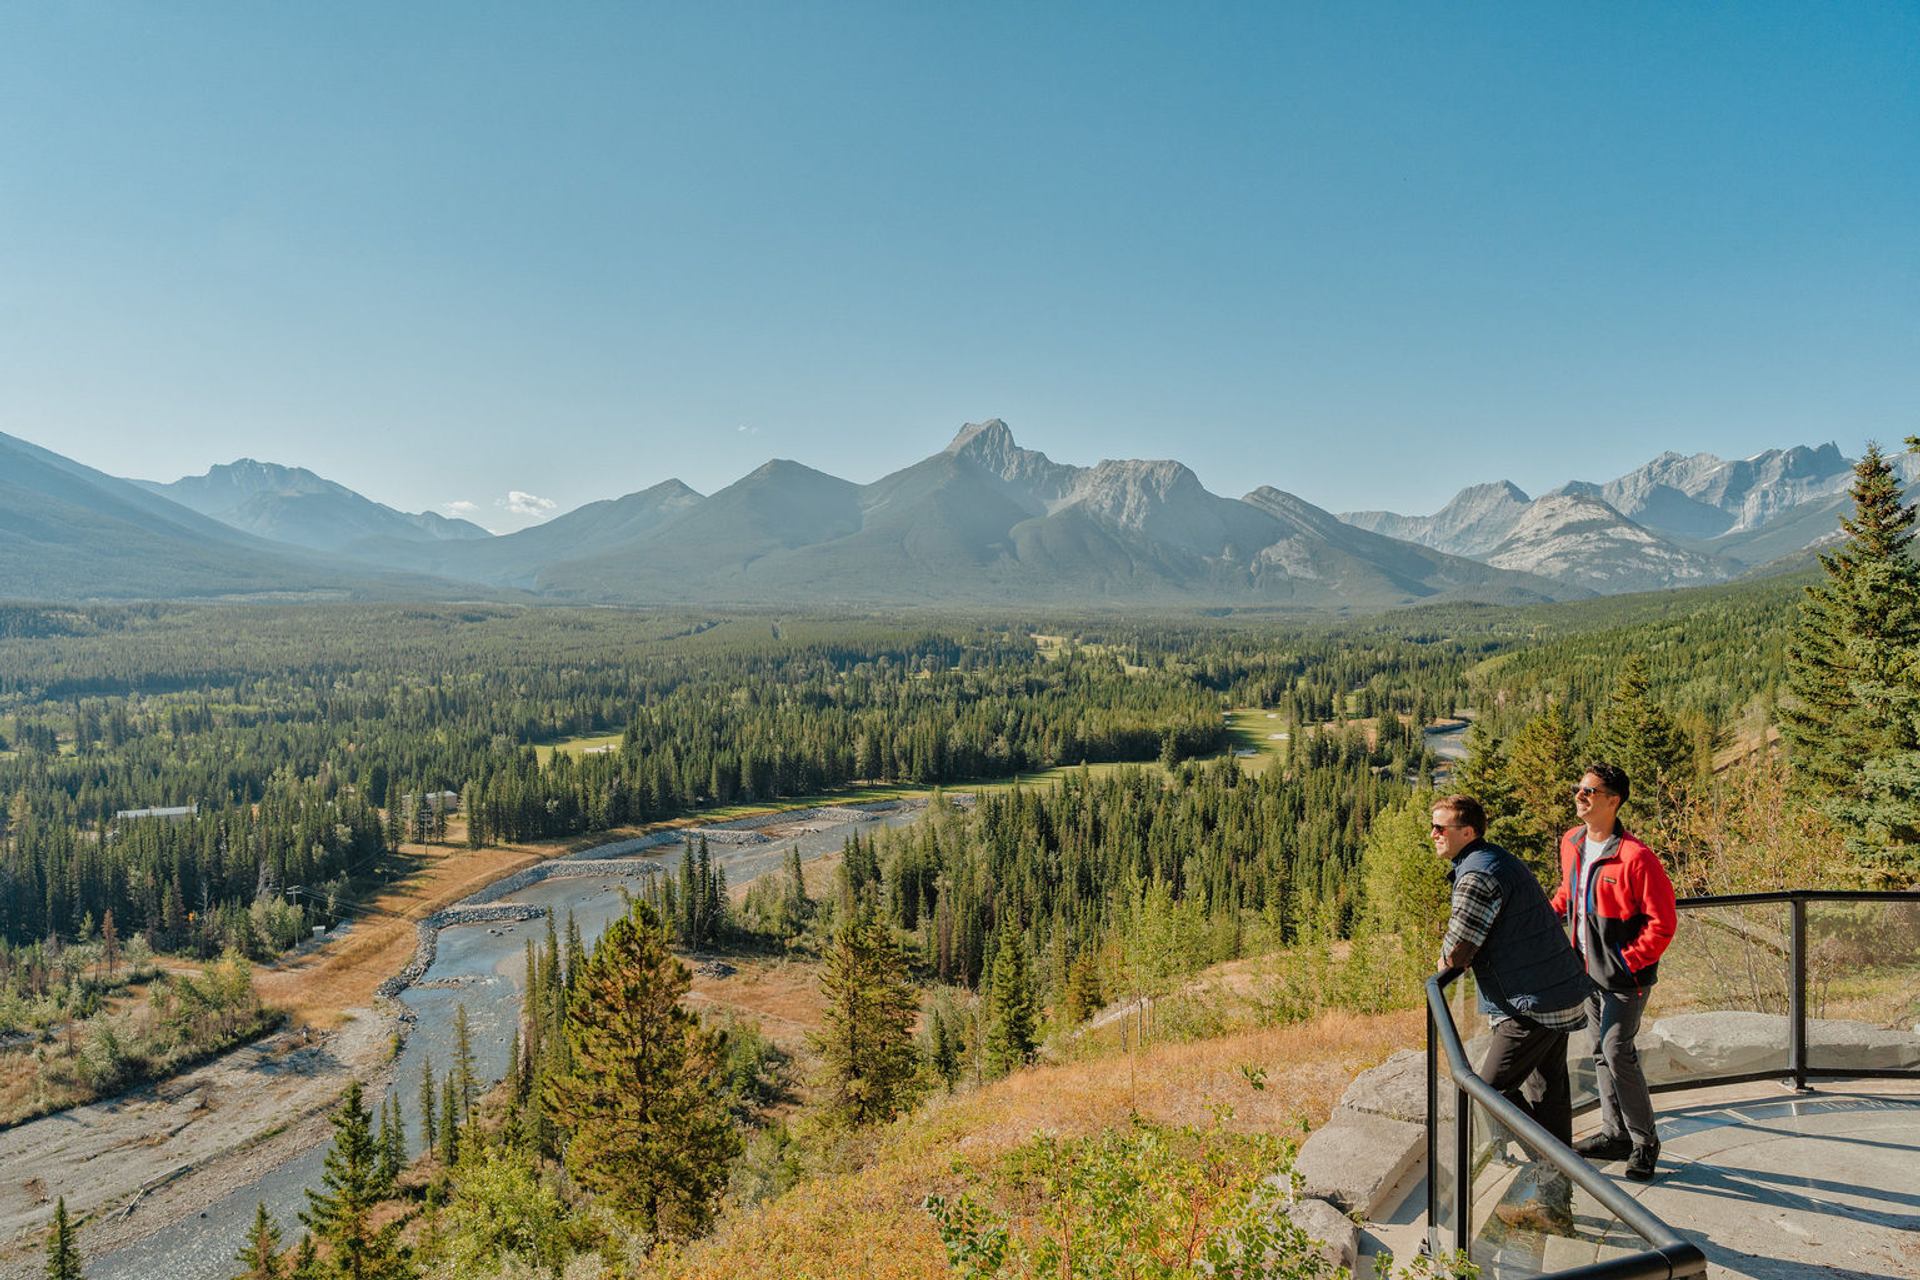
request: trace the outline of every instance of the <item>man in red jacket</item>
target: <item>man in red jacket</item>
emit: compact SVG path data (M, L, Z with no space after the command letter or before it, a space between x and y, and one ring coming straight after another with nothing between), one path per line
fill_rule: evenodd
M1601 1132L1575 1144L1579 1154L1600 1161L1627 1157L1626 1177L1647 1182L1654 1177L1659 1150L1650 1095L1634 1043L1660 959L1674 936L1676 925L1675 889L1657 855L1618 822L1618 812L1629 796L1630 782L1622 768L1597 762L1588 767L1574 790L1575 810L1583 822L1561 837L1561 879L1551 901L1556 913L1571 921L1573 942L1598 990L1588 999L1588 1029L1593 1037L1595 1069L1603 1123Z

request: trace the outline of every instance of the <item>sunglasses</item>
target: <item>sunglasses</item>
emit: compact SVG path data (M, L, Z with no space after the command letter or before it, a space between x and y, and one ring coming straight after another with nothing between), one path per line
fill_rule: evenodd
M1603 787L1595 787L1583 785L1576 785L1573 789L1573 794L1577 797L1591 797L1595 795L1612 794Z
M1430 829L1432 835L1439 835L1450 829L1463 828L1465 824L1443 824L1433 823Z

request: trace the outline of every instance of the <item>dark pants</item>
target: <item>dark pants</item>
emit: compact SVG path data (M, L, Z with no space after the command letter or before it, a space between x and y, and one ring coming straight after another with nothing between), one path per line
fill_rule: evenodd
M1571 1094L1566 1062L1568 1033L1550 1030L1519 1018L1508 1018L1493 1026L1490 1044L1477 1073L1563 1144L1571 1145L1572 1123Z
M1588 1028L1593 1037L1593 1058L1604 1133L1629 1137L1634 1146L1658 1146L1652 1102L1635 1044L1646 1003L1647 996L1600 991L1588 998Z

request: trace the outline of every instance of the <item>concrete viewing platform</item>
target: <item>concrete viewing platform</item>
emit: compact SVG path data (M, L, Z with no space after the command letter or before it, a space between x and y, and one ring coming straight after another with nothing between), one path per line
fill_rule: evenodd
M1920 1079L1823 1080L1802 1094L1774 1081L1707 1087L1656 1097L1662 1151L1657 1179L1647 1185L1622 1179L1620 1161L1598 1166L1651 1212L1702 1248L1710 1261L1710 1276L1773 1280L1825 1277L1842 1280L1920 1277ZM1498 1206L1528 1199L1534 1169L1514 1144L1485 1159L1475 1175L1472 1256L1488 1280L1553 1273L1640 1251L1646 1244L1589 1195L1575 1188L1572 1235L1507 1225L1496 1214ZM1425 1231L1426 1171L1417 1169L1400 1179L1361 1233L1359 1273L1369 1273L1368 1257L1385 1248L1404 1258L1417 1249ZM1577 1126L1577 1133L1590 1132L1596 1118L1588 1114Z

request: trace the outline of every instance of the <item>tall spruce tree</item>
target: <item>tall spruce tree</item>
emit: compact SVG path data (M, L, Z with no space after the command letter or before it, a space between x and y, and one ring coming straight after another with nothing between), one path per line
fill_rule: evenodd
M55 1214L48 1231L44 1273L48 1280L83 1280L83 1263L77 1241L77 1230L70 1218L62 1195L57 1201Z
M1036 1011L1029 968L1019 936L1011 935L1003 938L994 962L989 1000L989 1022L985 1046L986 1070L990 1076L1001 1076L1032 1061L1037 1047L1035 1035Z
M1664 707L1651 694L1651 673L1645 655L1636 652L1627 656L1588 743L1587 755L1619 766L1628 773L1639 825L1657 827L1690 790L1693 752Z
M461 1004L456 1008L455 1023L455 1062L452 1074L462 1123L470 1123L472 1112L480 1096L480 1085L475 1069L469 1020L465 1005Z
M281 1280L284 1269L281 1265L279 1255L281 1232L262 1201L257 1203L256 1214L247 1236L246 1243L235 1257L246 1269L233 1280Z
M739 1144L720 1092L711 1085L720 1046L681 1002L691 975L671 954L669 932L646 903L635 901L626 915L611 923L585 963L567 1003L564 1033L570 1061L544 1082L544 1097L565 1135L565 1161L573 1177L628 1222L663 1239L684 1239L703 1230L715 1212Z
M381 1196L370 1114L365 1108L361 1083L352 1082L332 1119L335 1139L324 1160L321 1190L307 1189L309 1209L300 1216L311 1232L329 1247L331 1271L343 1280L407 1280L415 1274L398 1243L398 1223L375 1228L370 1217Z
M1523 858L1549 889L1558 878L1558 840L1575 822L1569 788L1579 777L1571 728L1559 704L1550 702L1545 711L1529 720L1513 738L1506 765L1513 819L1510 850Z
M423 1056L418 1102L421 1125L420 1150L424 1156L432 1153L438 1136L437 1111L437 1081L430 1056Z
M1904 500L1898 474L1876 446L1870 445L1855 469L1852 516L1841 522L1847 537L1837 550L1820 557L1826 581L1808 588L1795 622L1788 655L1788 698L1780 704L1781 728L1798 781L1842 828L1854 853L1907 878L1920 868L1920 568L1912 553L1915 507Z
M821 1058L828 1113L839 1122L859 1126L889 1120L911 1104L918 1071L918 1058L911 1031L918 1008L918 994L909 979L905 956L886 925L869 910L861 910L838 928L826 951L820 983L824 1004L821 1030L809 1038Z

